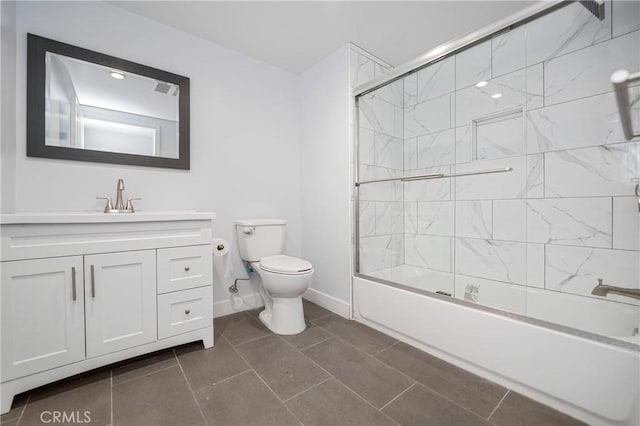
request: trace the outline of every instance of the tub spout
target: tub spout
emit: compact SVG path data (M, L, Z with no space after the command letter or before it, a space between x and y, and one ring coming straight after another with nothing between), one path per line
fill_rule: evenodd
M632 289L621 287L617 287L603 284L603 279L599 278L597 286L593 288L591 294L606 297L606 295L610 293L628 297L636 299L640 299L640 289Z

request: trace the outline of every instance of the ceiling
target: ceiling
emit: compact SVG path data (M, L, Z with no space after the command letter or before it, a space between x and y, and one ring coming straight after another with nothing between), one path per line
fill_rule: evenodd
M458 1L350 1L346 2L312 1L116 1L109 2L118 7L194 35L297 74L302 73L340 47L350 41L391 65L397 66L415 58L433 47L481 27L531 5L534 1Z

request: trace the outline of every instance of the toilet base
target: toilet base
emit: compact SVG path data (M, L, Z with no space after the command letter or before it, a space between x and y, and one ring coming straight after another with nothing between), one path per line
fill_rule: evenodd
M302 296L290 298L279 298L269 297L271 303L265 303L265 309L259 315L261 322L275 334L284 335L291 335L300 333L306 329L302 301Z

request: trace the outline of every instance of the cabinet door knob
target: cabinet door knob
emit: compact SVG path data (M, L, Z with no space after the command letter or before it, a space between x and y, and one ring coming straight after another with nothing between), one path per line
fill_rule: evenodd
M188 272L190 269L190 267L189 266L185 266L184 270Z
M188 309L186 309L185 312L186 315L189 315L190 314L190 310Z

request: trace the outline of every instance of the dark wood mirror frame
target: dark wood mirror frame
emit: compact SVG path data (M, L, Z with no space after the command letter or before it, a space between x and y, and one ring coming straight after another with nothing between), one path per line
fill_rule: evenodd
M28 33L27 88L27 156L70 160L170 168L188 170L190 166L189 132L190 128L189 109L189 78L86 49L34 35ZM45 56L47 51L93 63L175 84L179 87L178 101L179 105L179 159L79 149L45 145L45 89L46 71Z

